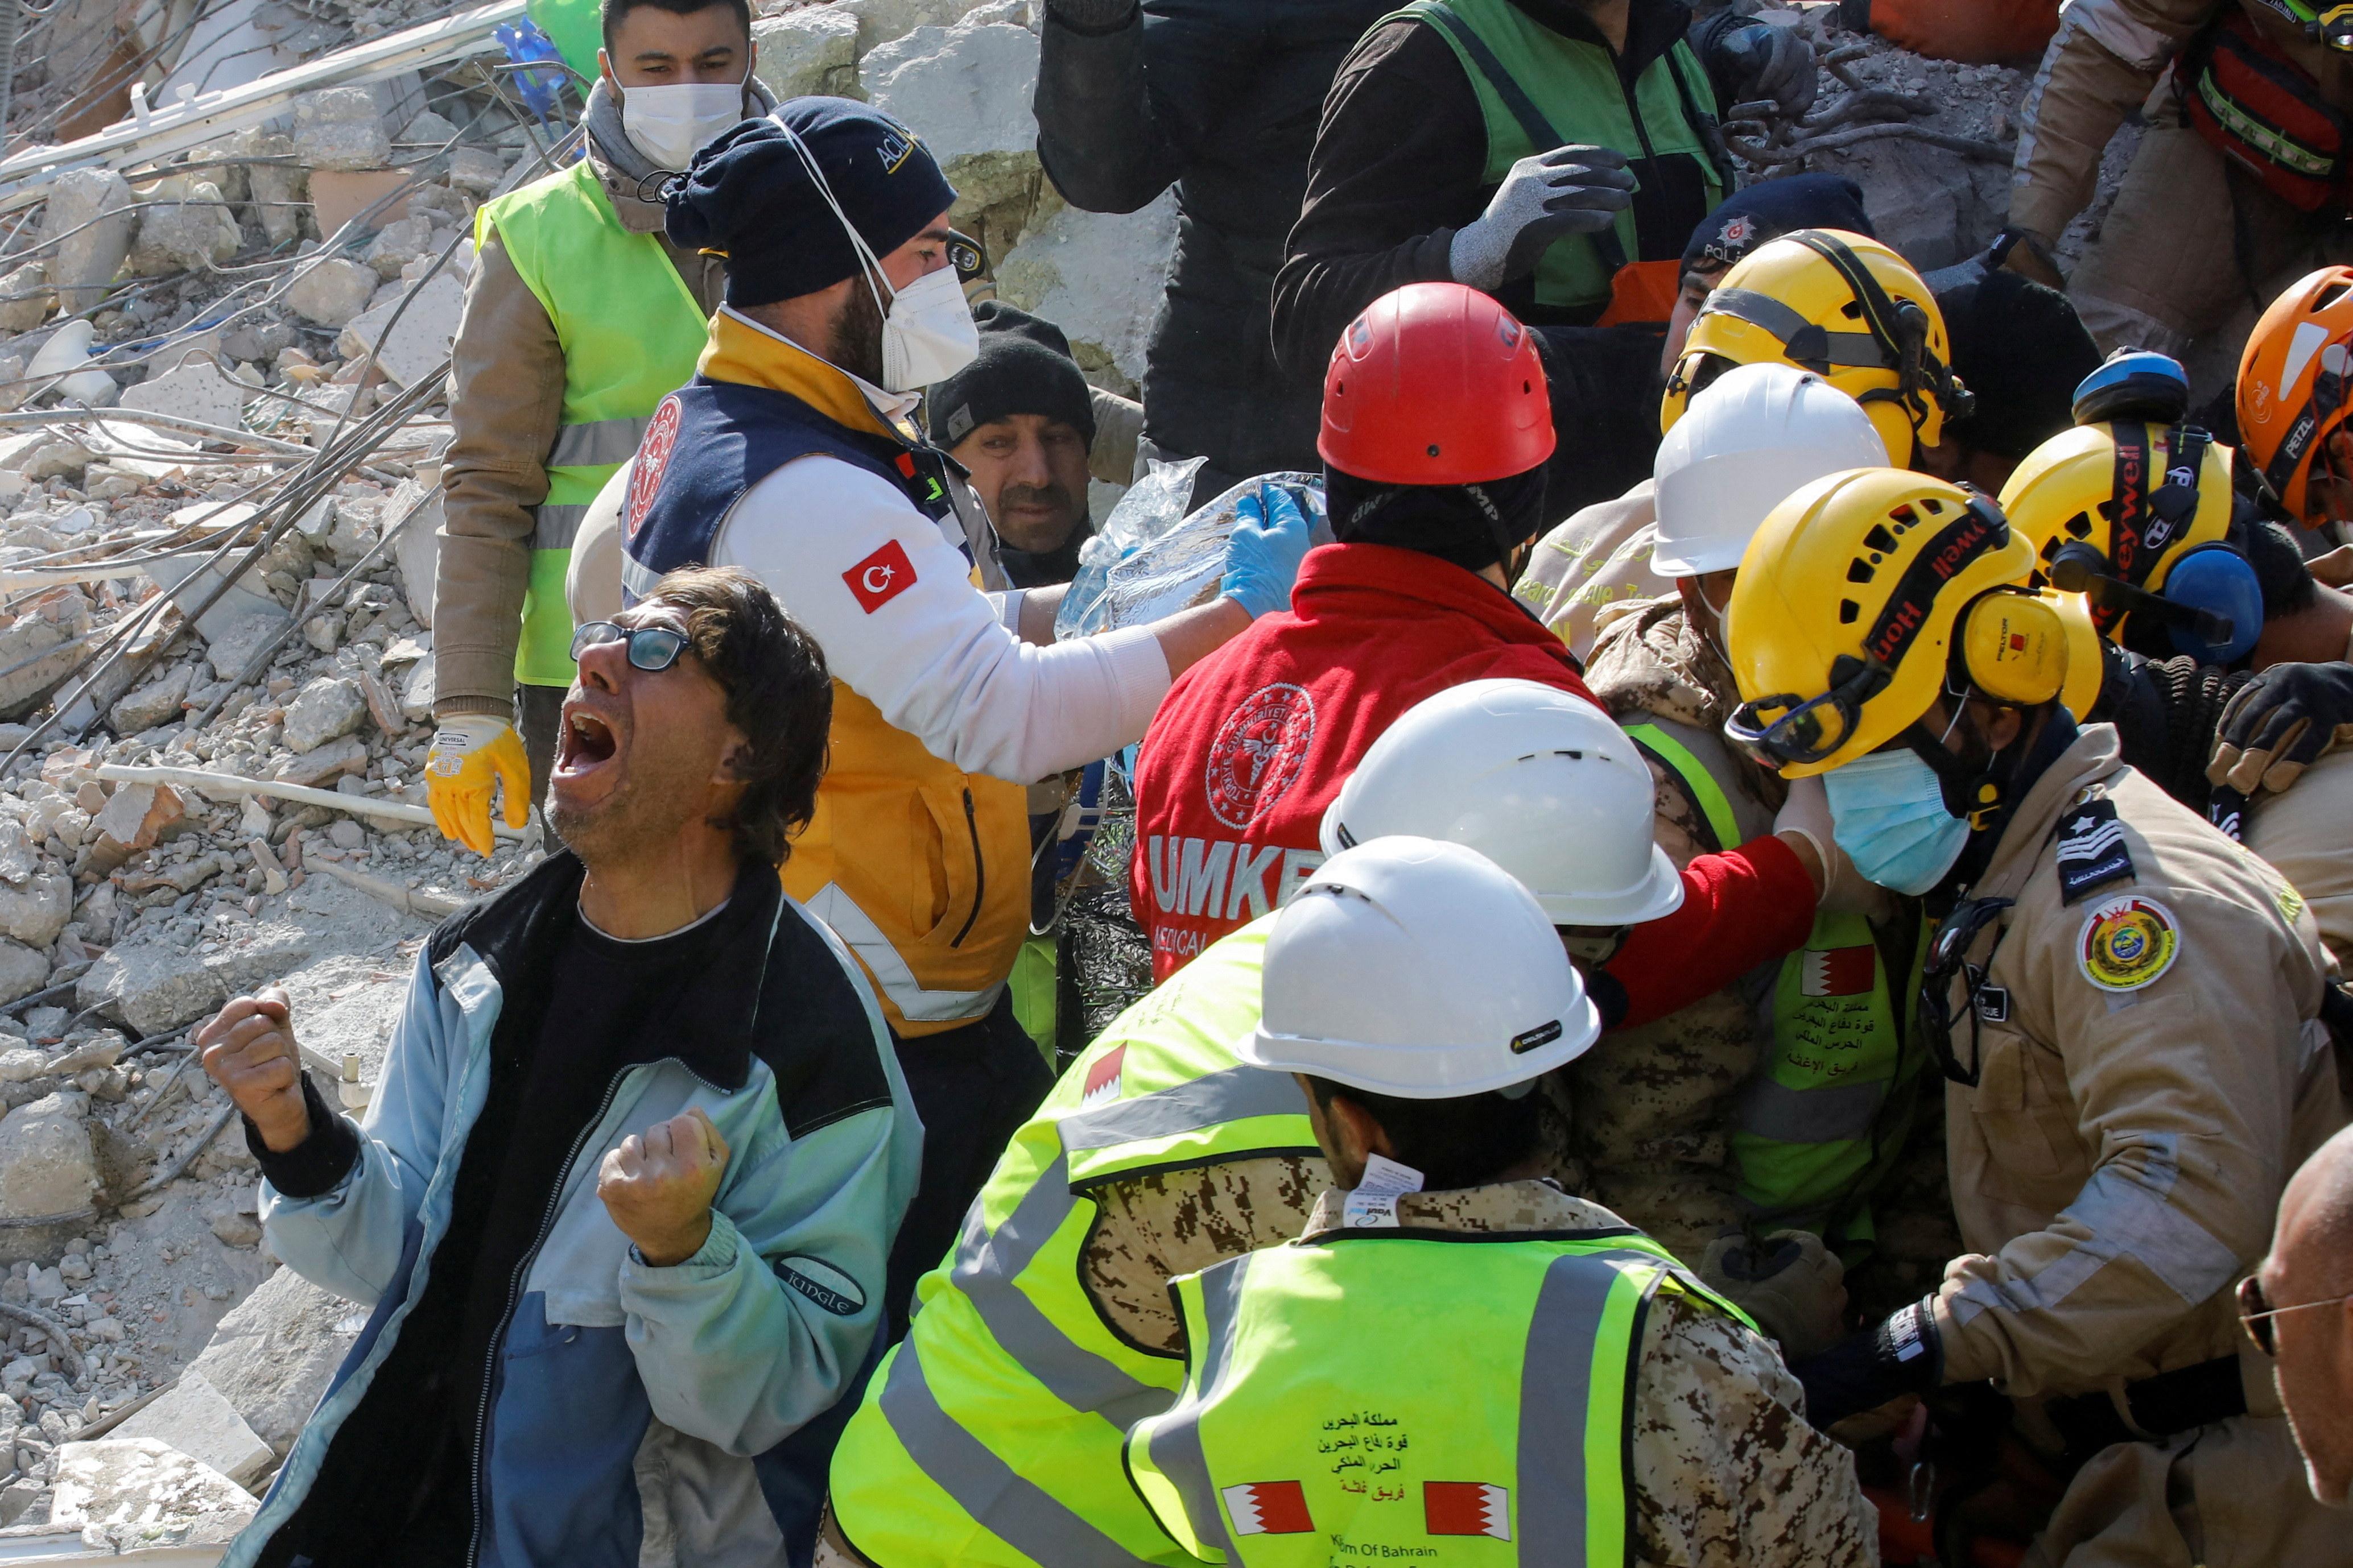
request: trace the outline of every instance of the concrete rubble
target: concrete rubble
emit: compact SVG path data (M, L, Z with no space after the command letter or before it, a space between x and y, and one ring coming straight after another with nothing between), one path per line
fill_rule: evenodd
M191 1059L190 1031L241 991L286 985L312 1076L363 1104L431 921L525 872L541 855L536 825L485 861L442 840L420 814L434 680L433 603L447 354L461 312L480 204L539 171L551 129L517 113L495 52L282 96L271 118L142 163L134 150L47 178L37 205L0 218L0 1302L41 1317L0 1316L0 1525L79 1531L91 1550L223 1540L250 1510L367 1318L277 1264L260 1228L258 1173L226 1100ZM1091 381L1134 396L1178 227L1173 194L1126 216L1072 210L1045 178L1035 151L1038 0L761 0L754 23L762 79L782 95L825 91L871 99L918 130L960 189L956 223L985 243L998 295L1060 323ZM1864 88L1920 100L1915 128L1797 153L1766 146L1748 170L1834 169L1860 181L1883 236L1926 269L1979 252L1999 226L2024 72L1928 61L1836 30L1835 5L1763 3L1762 16L1809 33L1824 57L1823 104ZM450 13L429 0L322 0L261 42L301 68ZM9 128L57 141L68 93L28 23ZM2111 150L2099 201L2061 245L2071 257L2095 229L2129 147Z

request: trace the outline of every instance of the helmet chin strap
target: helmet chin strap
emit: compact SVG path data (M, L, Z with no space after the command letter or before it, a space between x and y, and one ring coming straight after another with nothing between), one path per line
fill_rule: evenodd
M1954 816L1968 821L1974 833L1989 827L2006 805L2008 782L2014 769L2005 765L2006 753L1994 749L1982 768L1972 767L1945 743L1965 716L1964 699L1957 699L1953 715L1942 736L1931 732L1925 718L1910 726L1901 738L1938 776L1947 810Z

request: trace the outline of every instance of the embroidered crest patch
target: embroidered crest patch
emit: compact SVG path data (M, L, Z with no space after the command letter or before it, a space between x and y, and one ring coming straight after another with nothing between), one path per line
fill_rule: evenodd
M2112 898L2091 909L2078 939L2078 960L2087 979L2097 987L2111 992L2126 992L2151 983L2167 972L2179 952L2179 940L2176 919L2165 906L2147 897L2127 895Z

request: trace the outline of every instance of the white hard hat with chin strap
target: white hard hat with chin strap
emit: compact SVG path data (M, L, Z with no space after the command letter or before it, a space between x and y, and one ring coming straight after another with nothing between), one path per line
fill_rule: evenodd
M1653 778L1630 738L1598 707L1566 691L1535 681L1497 679L1468 682L1430 696L1401 715L1366 752L1324 815L1319 836L1327 855L1391 835L1413 835L1463 845L1481 852L1525 887L1554 925L1609 927L1638 924L1672 913L1683 900L1683 879L1651 837L1655 799Z
M1368 1092L1415 1100L1450 1099L1517 1089L1582 1054L1600 1033L1601 1021L1548 921L1529 893L1485 857L1461 845L1393 836L1336 855L1318 868L1279 914L1268 937L1262 968L1262 1014L1258 1026L1236 1043L1240 1059L1261 1068L1315 1076Z
M1737 365L1692 396L1686 414L1665 434L1654 459L1656 521L1652 564L1662 576L1688 577L1737 568L1749 541L1772 508L1805 484L1850 468L1889 467L1889 455L1868 415L1853 398L1817 375L1783 363Z

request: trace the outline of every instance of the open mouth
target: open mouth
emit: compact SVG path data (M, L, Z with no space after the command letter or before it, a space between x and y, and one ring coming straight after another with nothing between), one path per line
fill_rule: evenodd
M617 739L612 727L603 717L583 706L572 706L565 711L558 742L557 769L565 774L578 776L611 760L617 751Z

